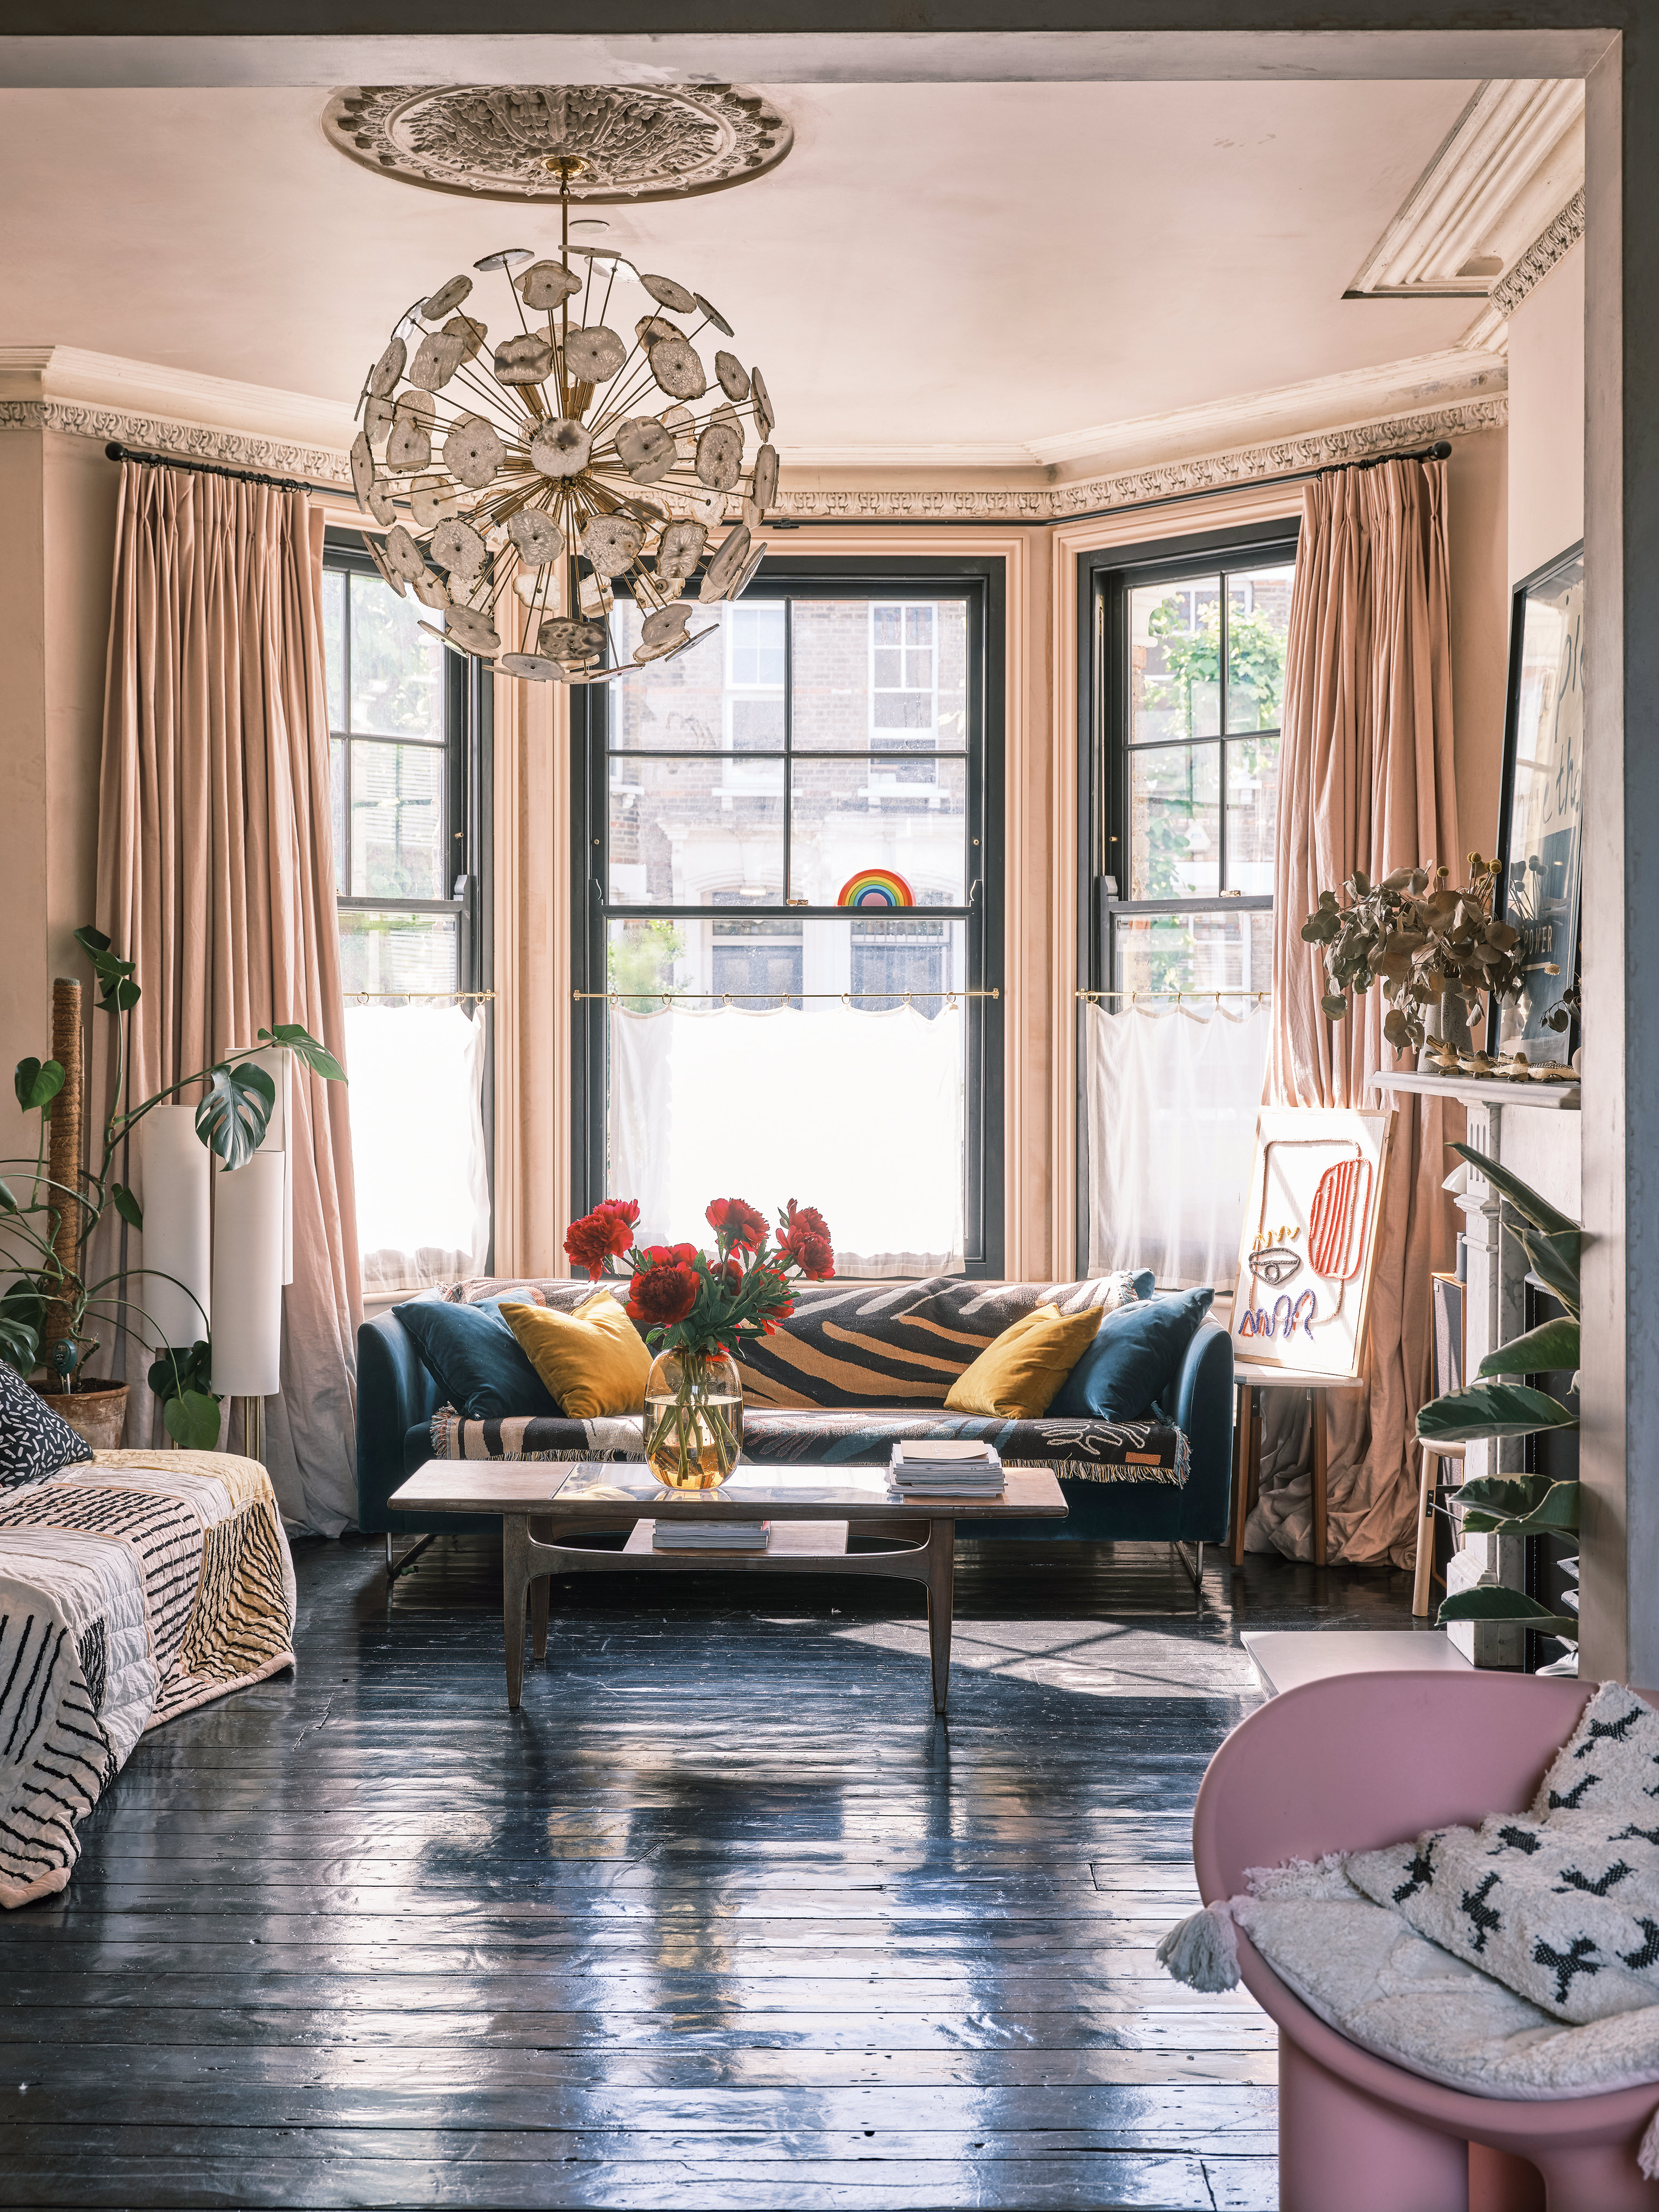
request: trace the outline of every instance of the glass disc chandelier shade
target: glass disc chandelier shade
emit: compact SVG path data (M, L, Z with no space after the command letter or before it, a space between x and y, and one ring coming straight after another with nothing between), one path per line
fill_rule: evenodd
M451 647L519 678L576 684L602 682L684 650L717 625L690 626L699 609L740 595L767 550L757 533L778 493L773 411L763 374L732 350L732 328L704 297L668 276L643 273L613 250L569 245L568 198L560 258L504 248L473 264L501 309L492 333L473 275L456 275L402 317L365 381L350 465L359 504L385 533L368 548L392 589L419 599L441 621L424 624ZM631 661L621 661L613 617L618 595L632 598L641 618Z

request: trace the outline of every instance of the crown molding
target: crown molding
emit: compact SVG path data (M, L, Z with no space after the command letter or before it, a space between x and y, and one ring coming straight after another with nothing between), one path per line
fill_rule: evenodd
M0 431L33 428L109 441L264 473L301 476L334 484L350 482L345 456L353 428L349 407L310 396L63 346L0 346Z
M1086 514L1233 488L1323 467L1349 465L1508 424L1507 394L1497 394L1439 409L1346 426L1129 471L1044 485L942 487L897 483L786 489L779 495L778 513L787 520L998 520L1039 526Z
M1504 317L1510 316L1530 292L1583 237L1586 225L1585 196L1582 186L1493 289L1489 303Z
M1583 84L1559 79L1510 79L1482 83L1355 276L1345 296L1351 298L1486 298L1549 214L1583 181Z

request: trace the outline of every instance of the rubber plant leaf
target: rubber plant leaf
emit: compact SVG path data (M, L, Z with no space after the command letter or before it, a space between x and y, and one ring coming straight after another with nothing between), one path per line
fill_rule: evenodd
M1577 1232L1580 1226L1550 1204L1507 1169L1503 1167L1479 1150L1462 1142L1455 1142L1451 1148L1472 1165L1534 1227L1547 1233Z
M1544 1233L1528 1226L1515 1233L1534 1273L1552 1294L1565 1305L1575 1322L1579 1318L1581 1297L1579 1261L1580 1233L1576 1228L1566 1232Z
M1550 1478L1541 1475L1474 1477L1448 1493L1457 1503L1502 1518L1522 1518L1534 1511L1542 1502L1553 1485Z
M262 1029L256 1033L260 1040L287 1047L319 1075L326 1080L344 1082L348 1079L337 1060L298 1024L277 1024L270 1030Z
M1535 1374L1576 1371L1580 1363L1580 1324L1577 1319L1558 1318L1547 1322L1489 1353L1482 1359L1478 1372L1482 1376L1506 1374Z
M1555 1613L1519 1591L1500 1585L1481 1584L1449 1595L1441 1604L1436 1620L1438 1626L1458 1621L1499 1622L1520 1625L1534 1631L1577 1639L1578 1624L1569 1617Z
M143 1224L143 1210L137 1200L125 1186L117 1182L111 1185L111 1196L119 1215L132 1228L142 1231Z
M0 1306L0 1358L26 1378L32 1372L38 1362L39 1338L37 1329Z
M163 1407L163 1419L168 1432L183 1449L200 1451L213 1450L217 1445L221 1424L221 1407L218 1400L192 1389L168 1401Z
M43 1062L31 1056L19 1061L15 1071L14 1087L20 1105L26 1113L47 1106L63 1088L65 1071L54 1059Z
M1431 1400L1418 1411L1416 1430L1419 1439L1427 1443L1465 1441L1522 1436L1545 1430L1577 1428L1577 1416L1549 1395L1524 1385L1489 1382Z
M229 1170L240 1169L252 1158L265 1134L276 1096L274 1081L265 1071L248 1061L230 1066L218 1065L209 1073L209 1091L196 1110L195 1128L199 1138Z

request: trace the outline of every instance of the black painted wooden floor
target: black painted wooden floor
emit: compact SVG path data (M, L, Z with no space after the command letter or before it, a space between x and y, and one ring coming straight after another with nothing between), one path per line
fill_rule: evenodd
M1409 1577L1254 1559L1240 1580L1212 1565L1203 1617L1164 1547L963 1547L950 1723L931 1717L921 1590L871 1582L604 1577L559 1589L549 1663L529 1668L521 1714L505 1711L496 1543L444 1539L389 1596L376 1547L362 1541L299 1547L301 1672L185 1717L144 1741L86 1828L86 1850L66 1897L0 1917L0 2202L8 2206L1266 2207L1274 2202L1274 2054L1268 2026L1247 1997L1197 1998L1160 1973L1152 1947L1193 1904L1188 1820L1212 1747L1256 1698L1240 1626L1409 1626Z

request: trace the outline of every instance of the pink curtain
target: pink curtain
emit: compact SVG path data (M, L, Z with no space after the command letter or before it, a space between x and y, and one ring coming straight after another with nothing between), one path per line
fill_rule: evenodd
M1444 464L1392 461L1323 475L1307 486L1289 626L1278 823L1279 872L1274 914L1274 1022L1265 1093L1268 1103L1381 1109L1388 1102L1369 1085L1372 1072L1398 1064L1381 1033L1386 1007L1375 988L1338 1024L1323 1015L1321 949L1301 941L1300 928L1323 889L1339 889L1358 866L1374 882L1399 866L1443 863L1462 879L1454 781ZM1462 1109L1402 1094L1399 1098L1370 1315L1369 1396L1330 1396L1329 1556L1346 1561L1413 1561L1417 1482L1412 1434L1416 1409L1430 1393L1431 1272L1451 1266L1455 1217L1440 1185L1449 1166L1445 1142L1463 1133ZM1304 1423L1285 1400L1264 1459L1261 1502L1251 1522L1252 1547L1310 1557L1310 1477L1303 1463Z
M132 1024L131 1097L139 1100L283 1020L300 1023L343 1061L321 592L322 521L298 492L130 462L122 467L100 806L97 925L137 967L143 995ZM295 1279L283 1297L283 1397L266 1405L266 1462L286 1519L333 1535L355 1516L355 1339L361 1296L346 1088L295 1066L290 1133ZM100 1014L102 1096L113 1080L113 1026ZM142 1265L142 1238L125 1231L126 1263Z

